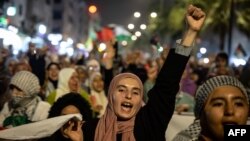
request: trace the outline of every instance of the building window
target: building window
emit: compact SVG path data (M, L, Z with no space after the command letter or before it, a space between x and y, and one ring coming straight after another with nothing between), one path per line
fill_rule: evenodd
M62 19L62 12L57 10L54 10L53 13L53 18L54 20L58 20Z
M21 5L20 4L18 9L19 13L20 17L21 16L23 12L23 6Z

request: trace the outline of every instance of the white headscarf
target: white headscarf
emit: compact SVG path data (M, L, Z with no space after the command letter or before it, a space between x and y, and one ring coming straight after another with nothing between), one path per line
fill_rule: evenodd
M58 88L56 90L56 94L55 101L60 97L66 94L67 93L71 92L70 91L68 83L70 79L74 72L76 72L75 69L71 68L64 68L62 69L61 69L59 73L58 84Z
M108 100L106 95L105 94L104 89L100 92L96 92L98 91L94 90L93 86L93 82L96 76L100 76L102 77L101 73L99 72L93 72L93 73L90 77L90 92L91 96L94 96L96 101L95 105L96 103L96 105L100 105L104 107L101 109L99 114L98 117L101 117L104 113L106 109L107 103L108 105Z

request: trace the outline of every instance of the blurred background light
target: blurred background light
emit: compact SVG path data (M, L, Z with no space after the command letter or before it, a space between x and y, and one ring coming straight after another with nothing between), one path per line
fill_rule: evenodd
M138 38L139 37L141 36L141 32L140 31L136 31L135 34Z
M140 29L145 30L146 29L146 25L145 24L141 24L140 27Z
M132 30L133 28L134 30L134 24L130 24L132 23L128 24L128 29Z
M99 52L101 52L105 50L106 48L106 44L104 43L100 43L98 49Z
M139 18L141 15L141 13L139 12L134 12L134 16L135 18Z
M97 7L94 5L90 5L88 9L91 14L93 14L97 12Z
M45 34L47 30L47 28L44 24L40 24L38 27L38 32L41 34Z
M155 12L151 12L150 17L152 18L156 18L157 17L157 13Z
M205 47L201 47L200 49L200 53L203 54L204 54L208 51L207 50Z
M10 16L15 16L16 14L16 7L12 6L11 6L7 8L7 15Z

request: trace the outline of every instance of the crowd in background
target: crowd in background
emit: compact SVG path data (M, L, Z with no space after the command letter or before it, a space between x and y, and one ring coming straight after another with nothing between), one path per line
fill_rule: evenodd
M130 72L139 77L144 87L144 94L143 98L145 105L148 101L148 92L155 84L158 75L169 52L170 48L165 48L157 58L145 58L144 52L136 50L127 54L122 56L117 55L112 42L106 42L107 48L101 55L90 55L89 57L81 56L81 58L71 58L67 56L59 56L51 55L47 47L39 48L33 43L28 44L29 48L27 52L14 56L8 48L1 47L0 66L0 109L4 114L1 113L0 120L1 129L18 126L50 117L59 116L61 113L54 114L53 109L50 111L51 106L58 108L63 111L63 107L57 107L59 103L66 106L68 105L62 101L62 98L68 96L68 101L71 97L73 100L75 92L80 95L85 105L87 115L85 119L101 118L105 113L108 103L108 88L113 77L118 74L125 72ZM181 78L179 91L176 97L175 111L180 114L183 112L194 112L195 102L195 94L198 87L207 79L215 76L224 75L233 76L240 80L245 87L249 96L250 89L250 58L247 62L245 66L234 67L229 65L229 56L223 52L219 52L208 66L200 65L197 60L190 59ZM76 106L76 110L85 111ZM51 113L43 115L42 113L48 111ZM24 105L21 109L17 105ZM23 91L27 95L22 95Z
M109 56L97 58L93 57L86 58L83 55L81 59L69 58L66 56L50 56L46 47L42 49L37 49L34 43L30 43L28 52L20 56L13 56L8 49L1 48L0 71L1 92L0 105L1 111L4 107L4 104L12 99L10 92L14 88L10 86L10 81L16 73L23 71L27 71L37 76L39 83L41 87L37 93L41 101L49 102L51 106L60 97L67 93L74 92L80 93L83 98L89 103L92 114L92 118L99 118L103 115L108 102L107 99L107 92L108 86L113 76L116 74L124 72L131 72L135 74L140 78L144 85L144 102L147 103L148 99L147 93L154 85L155 81L163 63L169 52L169 48L164 48L164 50L158 58L153 58L145 59L142 51L135 51L125 55L127 56L120 59L119 62L114 58L115 54L115 50L110 43L107 43L109 47L106 52ZM215 57L210 66L199 65L196 61L189 61L183 74L180 84L180 89L176 99L176 112L180 114L183 112L193 112L194 110L195 101L194 97L197 88L202 82L208 78L219 75L228 75L237 77L242 82L249 93L250 85L250 62L249 59L245 66L234 67L230 67L228 55L224 52L220 52ZM24 80L17 83L26 83ZM35 49L37 52L33 53Z

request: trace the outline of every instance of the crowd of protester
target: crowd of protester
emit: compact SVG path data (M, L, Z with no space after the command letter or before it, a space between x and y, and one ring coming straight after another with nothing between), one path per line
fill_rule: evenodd
M197 140L204 139L202 140L212 139L219 140L223 139L222 126L216 126L220 121L217 122L211 115L207 115L207 112L213 112L213 106L210 102L212 98L220 94L220 91L241 97L240 102L242 106L232 112L227 106L232 107L233 100L229 99L227 95L223 95L228 101L219 100L217 107L221 106L227 107L226 110L221 109L221 117L225 116L229 116L234 112L239 112L243 115L236 118L242 117L238 124L245 124L249 115L249 100L248 96L250 91L250 58L244 67L236 67L230 66L228 55L220 51L210 63L205 65L199 64L198 60L190 61L189 58L191 49L187 48L192 45L194 41L188 30L182 39L181 44L177 45L175 51L169 47L164 49L161 55L156 58L144 58L142 51L136 50L123 56L121 60L117 61L115 57L117 55L112 42L106 42L107 50L98 57L90 55L89 57L83 56L81 59L64 56L50 55L48 47L39 48L33 43L28 44L29 48L27 52L16 56L13 55L8 48L1 48L0 65L0 128L2 130L41 120L66 114L79 113L83 116L84 124L80 122L75 134L68 133L68 129L60 129L52 136L40 140L66 140L70 138L72 140L119 140L123 141L128 140L164 140L165 131L174 111L178 114L185 112L191 112L195 114L195 121L188 129L184 130L177 135L175 140L187 140L193 139ZM195 36L199 31L205 19L205 13L200 9L193 6L189 6L186 17L189 28ZM119 107L125 111L134 110L132 115L126 117L122 111L119 111ZM189 53L178 53L179 45L184 46L184 50ZM133 96L125 96L124 100L120 96L128 91L131 92ZM138 97L137 101L128 102L134 95ZM183 134L189 138L186 139L182 136ZM225 123L234 122L224 120ZM82 127L83 133L79 127ZM198 130L193 131L194 128Z

